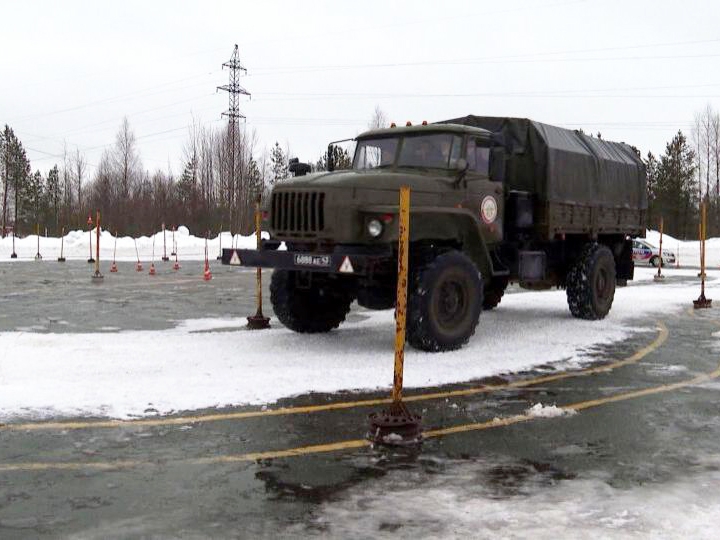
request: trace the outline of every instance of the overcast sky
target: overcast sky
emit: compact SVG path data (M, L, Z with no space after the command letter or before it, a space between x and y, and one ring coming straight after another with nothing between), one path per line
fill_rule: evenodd
M136 1L0 1L0 124L9 124L22 140L34 168L45 172L60 159L64 144L85 154L91 174L104 149L112 145L123 117L127 115L145 168L180 171L190 122L219 127L229 98L215 87L228 83L228 72L221 69L237 42L247 76L240 81L253 97L241 99L241 111L247 118L246 129L257 133L259 154L277 141L303 160L317 160L329 141L353 136L366 129L376 104L396 123L442 120L468 114L527 117L551 124L579 128L659 153L679 128L688 133L695 112L709 104L720 109L720 3L716 0L634 0L374 1Z

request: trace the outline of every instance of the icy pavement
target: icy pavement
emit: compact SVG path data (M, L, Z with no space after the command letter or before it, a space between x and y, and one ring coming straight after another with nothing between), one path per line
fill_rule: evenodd
M661 484L653 483L620 488L608 484L606 473L594 471L577 478L566 478L556 469L539 470L534 464L472 462L440 463L441 470L393 471L379 481L352 489L337 500L322 504L308 524L289 527L287 533L316 537L421 539L426 538L472 538L535 539L596 538L624 540L628 538L715 539L720 511L718 459L715 455L702 472Z
M168 271L154 278L127 271L106 275L103 285L90 286L87 267L74 266L64 280L44 280L45 263L22 264L4 265L3 287L3 327L12 331L0 332L0 420L86 415L122 418L242 404L270 404L281 398L309 392L388 389L392 379L394 312L372 312L354 307L347 322L336 331L322 335L296 335L273 321L274 329L258 332L245 331L245 316L251 312L253 274L219 266L216 280L204 284L198 273L175 275ZM686 309L700 292L691 270L667 270L667 283L652 285L653 269L638 269L638 281L617 291L612 311L604 321L574 320L568 312L564 290L507 294L498 309L482 314L477 332L466 347L454 352L435 354L406 350L405 388L430 387L547 365L562 370L585 363L596 347L621 340L638 330L630 322L646 315L664 315ZM25 289L37 287L44 282L30 309L16 297ZM83 320L95 330L85 333L75 319ZM49 309L55 314L49 323L45 316ZM708 289L708 297L713 297L714 280ZM720 273L711 271L710 278L715 279ZM13 315L16 307L23 317Z

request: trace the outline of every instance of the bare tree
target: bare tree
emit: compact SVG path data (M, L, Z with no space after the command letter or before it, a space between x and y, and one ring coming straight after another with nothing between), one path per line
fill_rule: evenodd
M78 221L77 226L81 227L82 225L83 208L82 204L83 200L82 196L83 190L83 181L87 164L79 149L76 148L75 156L74 154L73 159L74 179L77 196L77 207Z
M388 127L389 123L388 118L384 111L380 107L379 105L376 105L372 116L368 126L369 129L377 129L385 127Z

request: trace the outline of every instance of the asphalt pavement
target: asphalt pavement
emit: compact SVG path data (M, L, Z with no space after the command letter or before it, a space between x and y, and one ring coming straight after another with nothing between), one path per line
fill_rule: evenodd
M519 501L529 493L551 492L560 482L577 482L600 471L607 486L622 490L644 485L662 486L717 466L698 458L720 452L720 395L716 381L720 360L713 335L720 330L720 315L714 309L666 314L632 321L632 327L646 330L594 352L591 366L571 372L557 372L551 368L408 392L408 407L422 416L426 438L421 446L403 449L374 448L365 441L368 414L383 407L381 394L311 394L284 400L268 409L237 407L129 422L104 422L100 419L64 419L60 422L9 423L0 427L0 538L193 538L451 536L452 526L429 513L422 523L399 514L392 521L368 521L362 534L348 530L344 521L320 518L326 508L360 491L374 492L389 478L420 490L428 478L449 476L471 463L475 469L472 486L492 500ZM188 263L177 275L163 265L155 281L134 271L131 263L120 264L127 280L108 297L98 293L103 285L90 283L90 264L72 262L43 269L44 277L17 276L15 264L0 264L1 302L14 308L0 311L0 331L92 331L109 327L163 329L182 318L251 314L254 273L225 267L215 267L213 287L200 287L203 263ZM565 408L553 418L536 417L526 411L539 402ZM68 315L67 302L95 307L92 316L81 308Z

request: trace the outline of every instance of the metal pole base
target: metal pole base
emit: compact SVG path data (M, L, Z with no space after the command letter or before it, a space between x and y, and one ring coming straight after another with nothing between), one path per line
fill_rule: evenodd
M216 260L221 261L222 259L222 254L221 254L217 256L216 259Z
M169 257L165 256L163 256L162 259L163 262L167 262L169 261Z
M35 257L35 260L42 260L42 257L40 253L37 253Z
M89 263L95 264L93 263L95 263L95 259L94 258L90 258L86 261Z
M11 259L15 259L17 258L17 254L14 252L13 252L10 257Z
M403 403L394 403L386 410L379 413L373 413L369 415L370 428L366 436L373 444L391 446L411 446L420 444L423 440L422 433L421 416L410 413Z
M64 257L58 257L57 261L60 262L66 262L66 258Z
M169 254L173 257L177 256L176 255L176 252L174 251Z
M708 299L703 295L701 295L698 299L693 301L693 305L695 309L709 308L713 307L711 305L712 299Z
M260 311L254 315L247 317L247 328L251 330L258 330L270 328L270 318L264 316Z
M701 272L697 274L697 277L702 278L708 277L703 273Z
M658 275L656 274L653 279L656 282L662 282L665 280L665 276L663 275Z
M91 277L93 282L98 282L103 279L104 279L104 276L98 271L96 271Z

